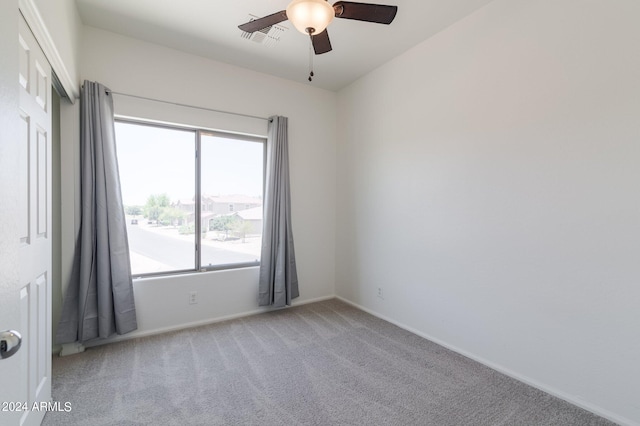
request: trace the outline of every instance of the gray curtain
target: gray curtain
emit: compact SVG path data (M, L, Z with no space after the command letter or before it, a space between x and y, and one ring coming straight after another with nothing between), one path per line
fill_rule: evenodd
M259 280L259 306L265 306L282 307L291 304L291 300L299 296L298 283L291 220L291 209L288 156L288 121L286 117L276 116L269 118L267 146L267 162L265 196L264 203L264 217Z
M101 84L85 81L81 96L81 224L76 246L72 276L65 295L62 314L56 337L56 343L84 342L96 338L106 338L115 333L124 334L137 329L126 224L122 201L116 152L113 103L110 91Z

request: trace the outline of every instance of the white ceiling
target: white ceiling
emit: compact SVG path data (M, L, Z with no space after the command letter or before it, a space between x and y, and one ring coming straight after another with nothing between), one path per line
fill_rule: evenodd
M242 38L238 25L248 21L251 14L260 17L286 9L288 0L111 0L76 0L84 24L170 47L212 59L296 81L307 82L309 62L309 39L286 21L280 24L288 29L282 33L278 42L269 46ZM315 80L309 84L330 90L339 90L363 75L468 15L492 0L366 0L363 2L398 5L398 12L393 23L389 26L336 18L328 28L333 51L314 57Z

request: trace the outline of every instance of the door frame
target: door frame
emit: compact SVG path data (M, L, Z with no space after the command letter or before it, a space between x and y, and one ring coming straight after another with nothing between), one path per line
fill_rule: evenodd
M19 0L19 9L48 60L55 75L53 82L58 92L63 97L67 97L73 105L80 96L78 84L72 79L67 66L62 58L50 33L36 5L34 0Z

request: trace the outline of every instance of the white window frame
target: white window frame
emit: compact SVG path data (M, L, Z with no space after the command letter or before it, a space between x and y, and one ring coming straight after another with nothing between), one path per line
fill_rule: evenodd
M191 126L163 123L155 121L116 115L115 122L163 128L173 130L178 130L194 132L195 136L195 150L194 154L195 168L195 197L194 212L195 222L194 226L195 230L194 269L187 269L133 274L133 278L142 278L177 275L190 273L235 269L260 266L260 261L212 265L203 266L200 254L202 245L202 231L201 216L202 212L201 199L201 172L202 168L200 152L202 135L221 137L227 139L237 139L246 142L263 143L263 161L262 194L263 200L266 177L266 137L207 129Z

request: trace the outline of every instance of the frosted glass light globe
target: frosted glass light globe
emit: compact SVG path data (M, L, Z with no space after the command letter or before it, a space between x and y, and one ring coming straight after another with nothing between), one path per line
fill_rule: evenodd
M325 30L334 17L335 13L333 8L326 0L294 0L286 7L286 14L289 21L291 21L297 30L304 34L308 34L307 29L312 28L312 34L318 34Z

